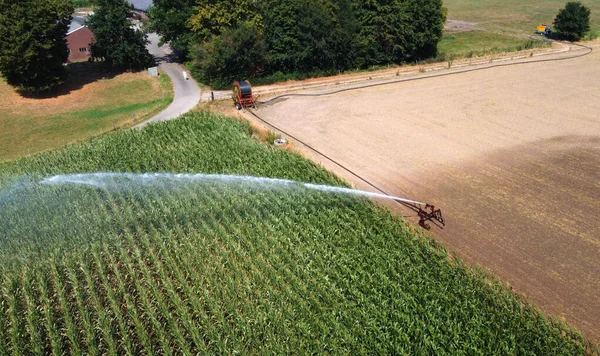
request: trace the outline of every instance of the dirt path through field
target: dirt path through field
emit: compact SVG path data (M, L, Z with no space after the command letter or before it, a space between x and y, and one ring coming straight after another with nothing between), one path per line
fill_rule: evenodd
M593 340L600 342L600 165L600 46L595 43L595 51L586 57L565 61L549 62L499 68L349 91L329 96L284 98L273 104L259 107L257 114L347 167L390 194L433 203L442 208L448 223L444 230L433 229L432 234L465 259L489 269L548 314L567 321ZM306 155L332 169L361 188L370 188L361 181L336 165L298 144ZM410 210L398 208L399 215L411 215Z

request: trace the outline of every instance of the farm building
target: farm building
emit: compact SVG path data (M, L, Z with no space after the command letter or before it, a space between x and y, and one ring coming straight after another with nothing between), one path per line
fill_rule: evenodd
M75 62L87 60L91 57L90 44L93 42L94 38L93 32L85 25L85 18L77 16L74 16L70 26L69 31L66 36L69 53L68 62Z

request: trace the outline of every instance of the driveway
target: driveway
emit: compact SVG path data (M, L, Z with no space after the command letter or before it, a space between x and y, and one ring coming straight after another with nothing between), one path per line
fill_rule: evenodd
M184 68L181 64L176 62L176 57L168 45L158 46L160 38L157 34L153 33L148 35L150 42L147 47L151 55L155 57L160 69L168 75L173 83L174 89L174 100L167 108L155 116L135 126L136 128L140 128L152 122L171 120L189 111L196 106L200 99L201 95L199 85L190 77L187 81L183 76L183 72Z

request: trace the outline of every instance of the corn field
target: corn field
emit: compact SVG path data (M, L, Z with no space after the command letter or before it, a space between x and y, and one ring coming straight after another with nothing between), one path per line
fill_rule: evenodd
M332 185L345 185L341 180L297 155L256 142L247 123L202 112L189 114L175 121L152 125L141 131L119 131L94 140L0 166L0 354L183 354L303 354L307 353L364 354L583 354L595 348L566 326L547 318L481 271L466 266L433 241L366 198L309 190L299 186L232 182L225 179L155 180L151 184L129 179L103 179L78 183L43 184L48 177L83 172L196 172L272 177Z

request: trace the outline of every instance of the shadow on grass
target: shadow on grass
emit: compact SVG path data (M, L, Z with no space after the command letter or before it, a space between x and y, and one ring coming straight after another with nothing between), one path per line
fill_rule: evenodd
M120 74L127 72L123 70L115 70L108 67L102 62L89 62L81 62L71 63L67 65L68 76L65 82L57 87L47 92L36 93L32 92L26 92L20 91L19 94L24 97L35 99L43 99L59 97L80 89L84 86L102 79L111 79Z
M550 33L545 35L545 38L548 40L560 41L569 42L576 42L585 38L577 39L571 36L566 35L559 32L552 32Z

